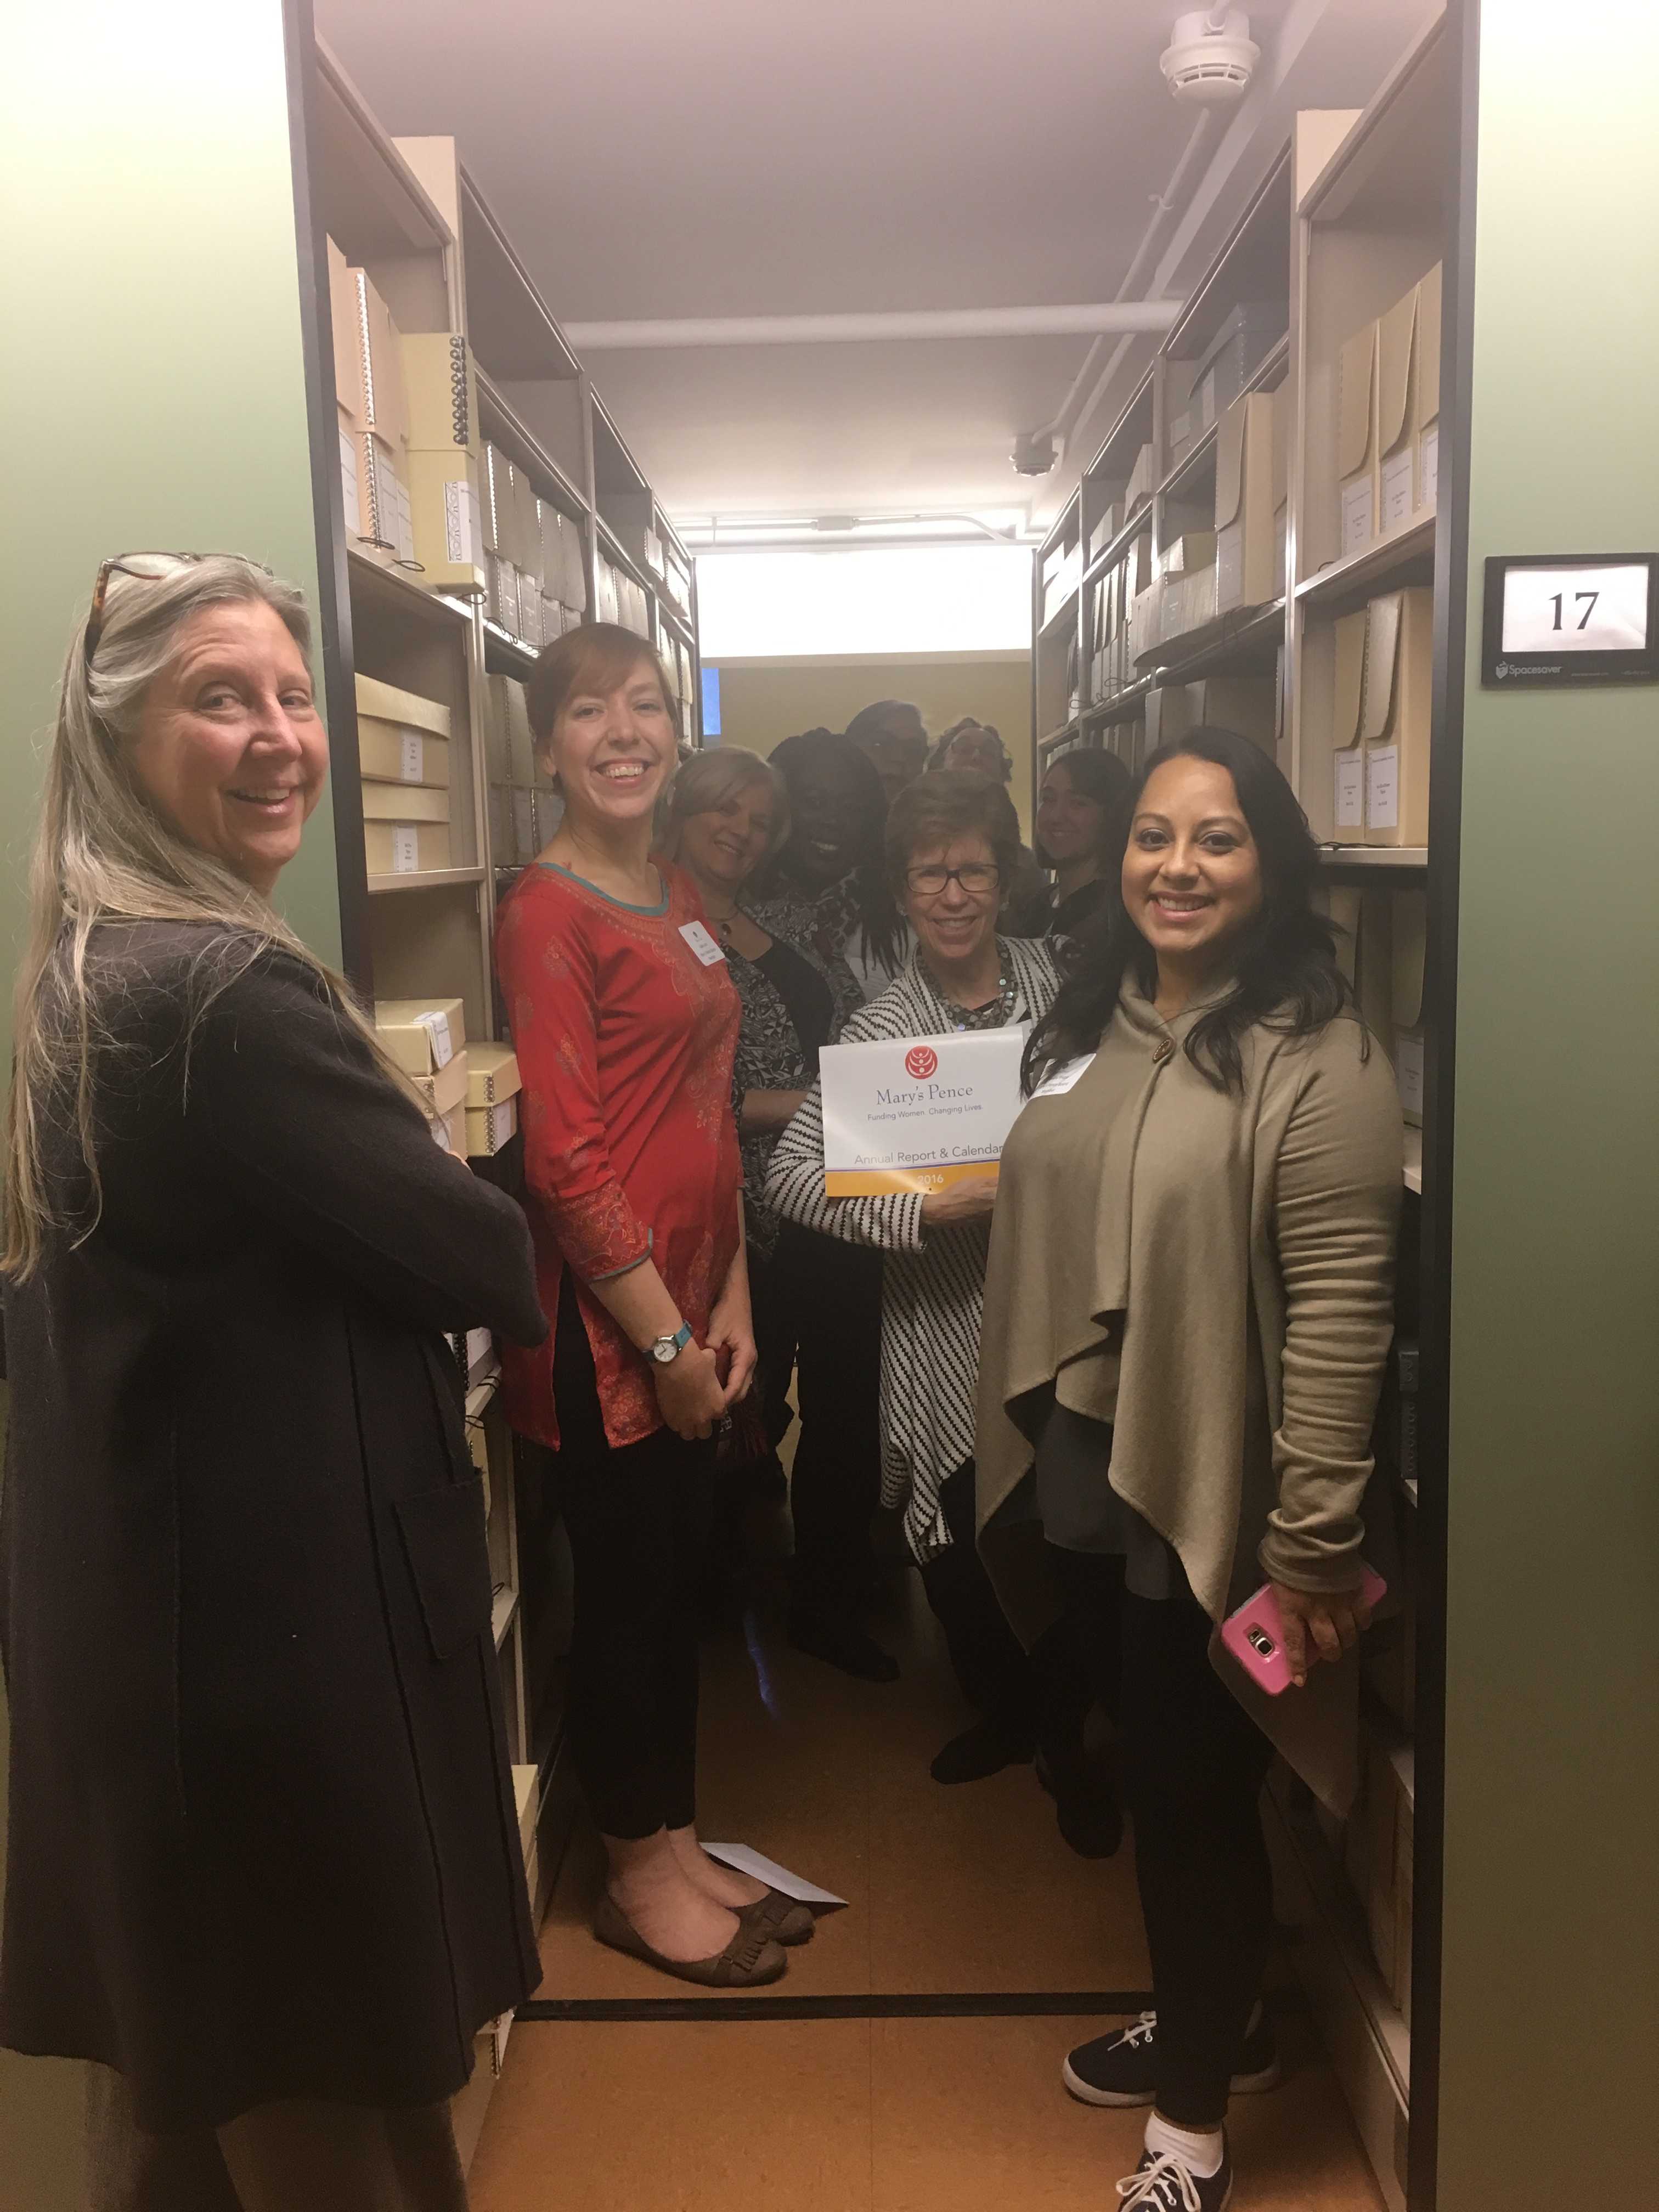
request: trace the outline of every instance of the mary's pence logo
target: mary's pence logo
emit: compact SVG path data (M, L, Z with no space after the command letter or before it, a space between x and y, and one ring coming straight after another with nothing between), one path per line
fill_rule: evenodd
M933 1076L938 1066L937 1054L933 1048L926 1045L916 1045L906 1055L904 1064L907 1072L915 1080L922 1081Z

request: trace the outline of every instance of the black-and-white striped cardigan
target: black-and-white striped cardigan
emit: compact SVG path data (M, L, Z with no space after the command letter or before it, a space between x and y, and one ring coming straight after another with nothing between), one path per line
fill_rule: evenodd
M938 1496L944 1480L973 1455L981 1317L989 1218L923 1232L921 1193L830 1199L825 1195L821 1088L817 1082L775 1146L765 1186L766 1201L780 1214L803 1225L884 1252L880 1394L884 1503L905 1508L904 1533L918 1560L936 1555L951 1542ZM894 983L848 1022L841 1041L847 1043L949 1034L962 1026L960 1011L938 994L917 954ZM1060 973L1046 941L998 939L1001 970L1014 988L1013 1021L1032 1023L1045 1014L1057 991Z

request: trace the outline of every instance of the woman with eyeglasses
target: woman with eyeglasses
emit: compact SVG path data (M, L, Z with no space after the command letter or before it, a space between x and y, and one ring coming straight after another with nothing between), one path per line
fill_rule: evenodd
M459 1370L443 1334L484 1325L523 1345L544 1337L527 1228L517 1207L448 1156L343 982L294 934L270 902L328 776L328 739L313 698L307 616L298 592L238 557L133 555L106 565L64 670L33 862L31 932L20 970L6 1150L4 1314L11 1414L0 1540L0 1634L9 1692L10 1780L0 2045L90 2062L91 2212L465 2212L448 2100L471 2074L476 2032L539 1980L506 1750L482 1489L464 1435Z
M1090 1698L1063 1625L1027 1654L1007 1624L975 1550L973 1449L981 1304L995 1176L968 1176L939 1192L826 1197L821 1085L816 1082L776 1146L766 1185L766 1201L788 1221L883 1251L881 1415L884 1502L903 1511L903 1528L963 1693L980 1717L942 1748L931 1768L940 1783L966 1783L1038 1754L1042 1778L1060 1800L1061 1828L1074 1846L1094 1854L1116 1848L1117 1815L1096 1789L1083 1759L1082 1729ZM915 951L898 979L847 1024L842 1042L933 1036L1042 1021L1054 998L1060 977L1047 945L1000 937L996 927L1019 842L1018 817L1005 790L976 772L948 769L903 790L888 813L884 857L894 894L915 936Z

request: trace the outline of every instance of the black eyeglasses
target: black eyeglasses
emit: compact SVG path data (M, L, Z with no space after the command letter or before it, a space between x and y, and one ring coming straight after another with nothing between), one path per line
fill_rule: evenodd
M912 893L928 897L941 896L953 879L970 896L983 896L999 888L1001 872L994 863L969 863L955 869L927 865L907 869L904 880Z
M123 574L143 580L161 580L179 568L197 564L208 556L195 552L155 551L127 552L106 559L99 568L83 640L84 665L89 670L105 625L108 591L112 576ZM268 577L275 572L238 555L228 556Z

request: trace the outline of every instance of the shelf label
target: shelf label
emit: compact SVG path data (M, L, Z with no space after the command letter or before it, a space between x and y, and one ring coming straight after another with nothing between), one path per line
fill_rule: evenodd
M404 727L400 732L400 780L406 783L419 784L423 781L424 756L423 737L420 732Z
M1649 569L1645 563L1624 566L1511 567L1504 574L1501 646L1504 653L1569 654L1610 651L1642 651L1648 644Z
M1397 830L1399 826L1399 750L1397 745L1368 747L1365 755L1365 826L1370 829Z
M417 872L419 869L418 830L414 824L393 824L392 830L392 844L393 872L397 873Z

